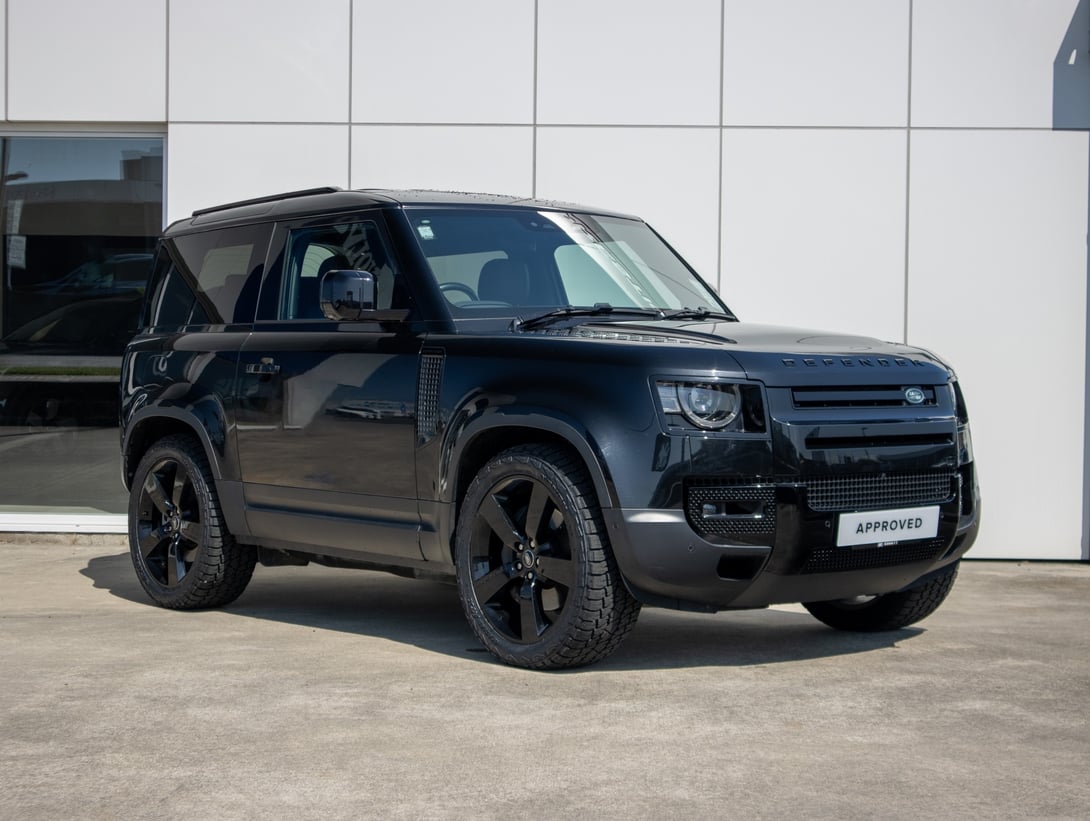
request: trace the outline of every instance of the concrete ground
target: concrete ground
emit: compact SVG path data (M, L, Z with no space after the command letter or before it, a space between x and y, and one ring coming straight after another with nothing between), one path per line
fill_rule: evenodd
M1090 805L1090 565L968 562L945 607L916 628L879 636L848 635L824 627L796 607L709 616L648 609L619 653L595 667L560 674L521 671L496 663L470 635L452 587L365 572L319 568L260 568L244 597L223 611L180 613L152 607L138 586L122 542L101 537L76 545L8 536L0 546L0 819L535 818L1087 818Z

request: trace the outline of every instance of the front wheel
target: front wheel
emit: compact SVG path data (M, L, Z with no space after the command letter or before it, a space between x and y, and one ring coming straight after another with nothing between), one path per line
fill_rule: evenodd
M222 606L236 599L248 584L256 563L256 549L236 543L224 523L210 466L202 448L190 436L169 436L154 444L143 457L134 476L130 494L129 515L130 553L137 576L146 593L159 605L175 609L192 609Z
M917 622L931 615L944 601L952 588L958 572L957 562L918 586L903 591L873 596L863 596L851 599L803 603L804 607L817 619L830 626L840 630L860 632L879 632L899 629Z
M460 599L470 625L485 647L505 663L527 668L552 669L578 666L598 661L614 651L636 622L641 606L625 588L609 546L603 521L585 466L567 451L551 445L528 445L509 449L488 462L471 484L461 508L456 534L456 563Z

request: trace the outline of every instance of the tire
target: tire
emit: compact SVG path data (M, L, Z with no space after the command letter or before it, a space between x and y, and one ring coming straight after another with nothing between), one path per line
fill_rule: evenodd
M129 501L129 531L130 553L138 579L150 598L161 606L174 609L192 609L218 607L234 601L245 589L252 575L256 561L256 548L236 543L224 523L210 466L204 451L192 437L176 435L160 439L144 455L134 475Z
M626 590L612 553L591 482L583 463L560 447L541 444L514 447L493 458L475 477L462 504L456 532L456 564L459 593L465 614L475 634L490 652L507 664L534 669L555 669L579 666L601 660L613 652L636 623L641 605Z
M840 630L860 632L876 632L896 630L915 623L931 615L944 601L952 588L958 572L957 562L916 587L901 591L882 595L841 600L803 603L804 607L815 617L827 625Z

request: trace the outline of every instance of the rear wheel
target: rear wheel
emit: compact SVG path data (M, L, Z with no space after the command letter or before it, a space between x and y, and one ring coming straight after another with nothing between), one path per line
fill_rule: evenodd
M933 613L943 602L952 588L958 572L958 564L955 563L919 586L898 592L873 596L863 596L851 599L803 603L804 607L814 616L825 624L841 630L861 632L879 632L899 629L920 621Z
M562 449L548 444L515 447L498 455L484 467L470 485L461 509L456 537L458 587L463 607L474 633L493 654L508 664L539 669L573 667L600 660L614 651L637 621L640 605L626 590L611 552L601 516L586 469L579 460Z
M143 457L134 476L130 494L129 515L130 553L138 579L146 592L160 606L177 609L192 609L221 606L235 600L249 583L256 561L256 549L236 543L224 523L209 463L202 449L194 439L181 435L167 437L154 444Z

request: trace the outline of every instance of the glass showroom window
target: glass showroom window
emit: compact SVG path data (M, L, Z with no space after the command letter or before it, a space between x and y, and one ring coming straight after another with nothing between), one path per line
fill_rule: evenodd
M0 528L17 526L22 517L39 522L94 524L104 514L123 514L127 503L118 468L118 377L122 350L135 331L156 238L162 227L163 141L161 137L11 137L0 137L0 223L3 227L0 317Z

